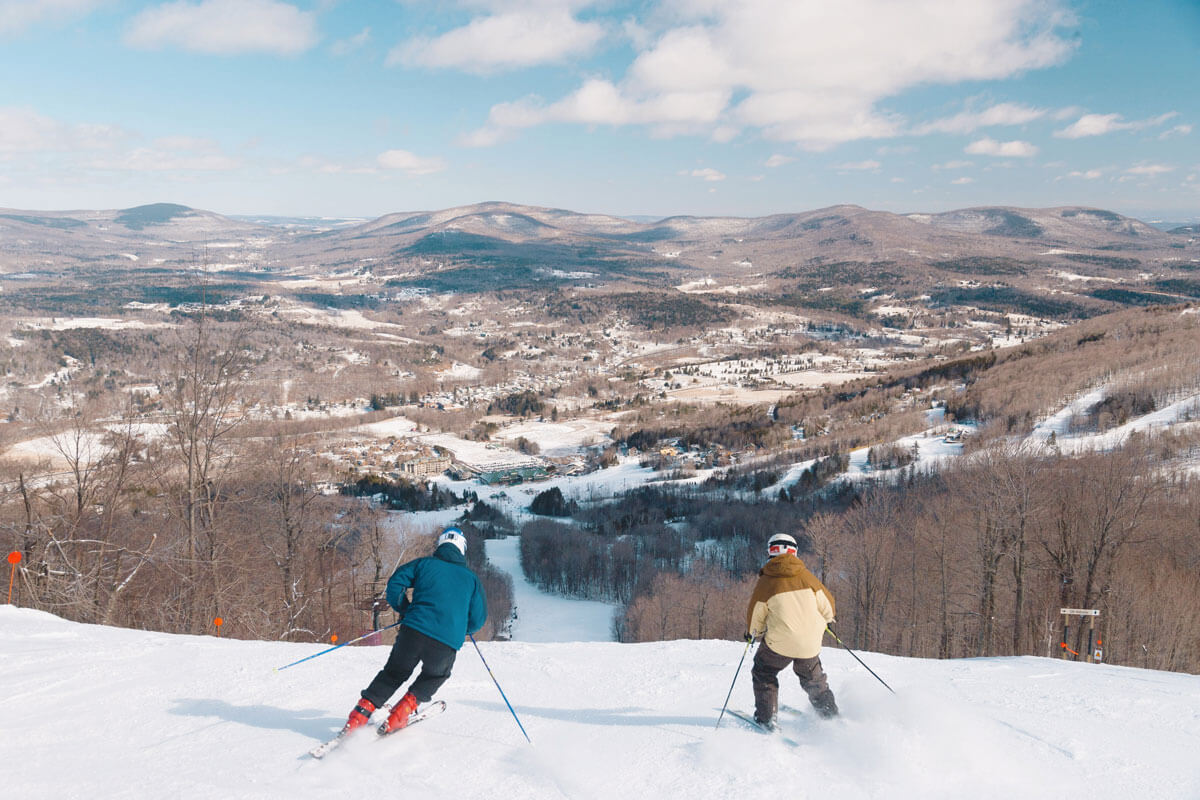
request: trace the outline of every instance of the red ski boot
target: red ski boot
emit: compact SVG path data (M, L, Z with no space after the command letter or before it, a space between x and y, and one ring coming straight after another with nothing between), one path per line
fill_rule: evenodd
M410 692L405 694L402 698L393 708L387 720L379 726L379 734L385 734L392 733L406 727L412 713L416 711L418 702L414 695Z
M376 706L369 700L365 698L360 698L359 702L351 712L345 725L342 730L342 734L347 734L352 731L367 724L372 713L376 710Z

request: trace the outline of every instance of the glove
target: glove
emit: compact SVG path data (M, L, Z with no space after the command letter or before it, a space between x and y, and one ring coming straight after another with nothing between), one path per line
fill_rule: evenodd
M748 631L744 633L743 639L747 644L754 643L755 635Z

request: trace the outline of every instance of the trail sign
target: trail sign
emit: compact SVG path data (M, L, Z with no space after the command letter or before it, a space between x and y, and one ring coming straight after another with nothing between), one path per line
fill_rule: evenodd
M1095 616L1100 616L1100 609L1085 609L1063 608L1059 610L1061 614L1066 615Z

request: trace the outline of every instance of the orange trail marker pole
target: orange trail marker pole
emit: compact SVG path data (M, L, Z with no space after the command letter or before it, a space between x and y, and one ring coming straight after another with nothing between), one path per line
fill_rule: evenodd
M21 559L21 553L18 551L13 551L8 554L7 559L11 566L10 575L10 579L8 591L8 604L12 604L12 594L13 580L15 576L15 572L17 565Z
M213 623L216 628L216 634L219 638L220 634L220 629L223 624L223 618L219 616L214 618Z

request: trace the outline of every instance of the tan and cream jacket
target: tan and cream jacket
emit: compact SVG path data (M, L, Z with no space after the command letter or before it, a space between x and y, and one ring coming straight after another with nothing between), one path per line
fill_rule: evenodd
M810 658L819 655L825 625L835 620L835 603L832 595L795 555L787 553L770 559L761 570L747 610L747 630L755 636L763 635L763 640L772 651L790 658Z

